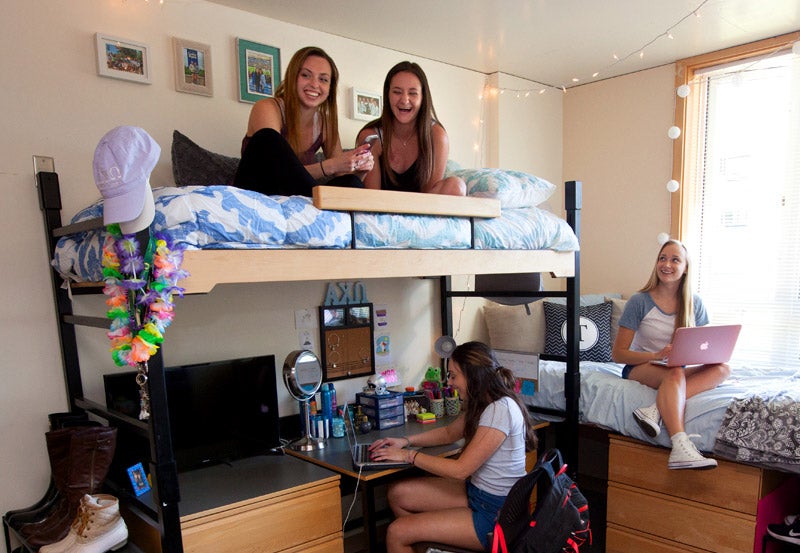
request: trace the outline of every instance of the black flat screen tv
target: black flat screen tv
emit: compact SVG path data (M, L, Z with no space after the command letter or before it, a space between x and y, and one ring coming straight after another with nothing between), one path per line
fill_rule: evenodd
M164 368L171 434L175 458L179 472L266 453L280 445L274 354L254 357ZM139 391L135 381L136 371L103 375L107 407L135 418L139 415Z

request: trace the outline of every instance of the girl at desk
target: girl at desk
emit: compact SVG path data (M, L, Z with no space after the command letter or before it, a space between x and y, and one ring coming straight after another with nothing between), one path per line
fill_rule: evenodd
M491 348L481 342L469 342L456 347L449 361L448 384L457 391L464 404L461 414L449 425L411 436L399 438L383 438L375 441L370 447L374 460L407 461L432 475L402 480L391 484L388 491L389 504L396 518L387 529L387 553L412 552L414 543L432 541L460 547L485 550L489 548L488 535L493 529L495 519L510 489L519 478L525 475L525 454L536 447L537 438L528 412L515 393L514 379L510 370L499 365ZM414 448L449 444L464 438L464 447L458 458L445 458L427 454Z

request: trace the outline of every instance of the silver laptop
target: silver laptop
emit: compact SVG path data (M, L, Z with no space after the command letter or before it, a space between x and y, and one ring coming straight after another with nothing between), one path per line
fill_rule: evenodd
M690 327L678 328L674 335L671 352L666 359L650 361L654 364L669 367L725 363L730 360L742 325L726 325Z
M402 468L409 467L410 463L406 462L390 461L376 461L370 459L370 455L368 450L370 443L359 443L350 406L346 406L345 411L345 431L350 448L353 460L353 465L356 470L385 470L395 468Z

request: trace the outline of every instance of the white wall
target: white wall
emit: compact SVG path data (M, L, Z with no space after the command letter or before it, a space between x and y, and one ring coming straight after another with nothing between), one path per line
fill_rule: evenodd
M347 93L351 86L380 92L386 70L406 55L197 0L160 3L128 0L5 0L0 25L0 66L4 132L0 137L0 173L2 242L0 334L0 433L3 437L0 460L0 511L32 504L45 490L49 471L44 439L48 413L67 409L49 275L45 265L48 255L34 182L31 155L53 155L61 183L65 218L98 197L91 173L91 157L99 138L113 126L128 124L144 127L162 146L162 157L150 180L155 187L172 183L169 151L172 129L179 129L207 149L236 156L251 105L238 102L235 53L236 36L280 47L284 67L292 53L306 44L320 45L334 57L340 70L340 128L344 146L351 145L362 122L349 119ZM176 322L167 332L165 354L168 364L274 352L280 365L286 354L297 346L293 322L295 309L317 307L324 297L325 283L228 286L204 297L179 300ZM405 370L412 385L429 363L436 363L431 346L440 329L434 281L413 279L367 281L370 300L390 305L396 361ZM481 96L486 76L429 60L417 59L428 75L438 113L450 134L451 158L468 168L480 165L481 153L474 145L481 142ZM147 44L151 48L152 84L146 85L97 76L93 41L96 31ZM211 98L174 91L171 38L175 36L211 45L215 96ZM101 389L97 373L112 369L102 331L80 330L87 395L96 398ZM561 134L560 115L538 117L512 134L522 144ZM514 168L545 166L550 179L561 181L551 153L521 150L519 160L505 154L503 160ZM472 299L457 314L458 340L486 337ZM561 107L547 104L522 113L528 117ZM281 409L295 409L280 386ZM351 394L360 383L353 381L336 389ZM81 298L80 309L101 298ZM505 136L488 137L502 146Z

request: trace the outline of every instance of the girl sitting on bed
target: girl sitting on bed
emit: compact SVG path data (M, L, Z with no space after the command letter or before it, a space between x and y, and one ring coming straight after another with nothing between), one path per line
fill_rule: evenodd
M716 387L729 376L730 370L727 364L704 365L690 368L657 366L650 361L666 358L671 348L672 334L679 327L708 325L708 317L700 297L692 293L689 273L690 263L686 247L678 240L669 240L662 245L648 283L628 301L619 322L619 331L612 352L614 362L625 363L621 377L637 381L657 390L656 403L648 407L636 409L632 415L644 431L651 437L659 435L661 420L671 437L672 447L668 463L669 469L704 469L717 467L716 461L702 456L685 432L684 413L687 398Z
M361 179L373 166L373 157L366 145L347 152L342 151L338 127L337 98L338 69L330 56L320 48L310 46L298 50L289 62L284 79L277 88L274 98L265 98L255 103L251 110L246 135L242 142L242 154L234 180L235 186L269 195L296 195L311 196L318 179L333 177L326 185L364 188ZM325 158L317 161L316 154L321 147Z
M464 196L466 192L466 183L459 177L444 177L449 151L448 135L441 123L437 120L426 75L418 64L406 61L397 64L390 70L385 79L383 89L384 106L380 118L369 123L358 134L357 143L362 144L369 135L377 135L378 139L373 142L372 153L377 162L375 168L366 175L364 182L367 188L444 194Z
M455 348L449 362L448 383L457 390L464 403L461 414L449 425L404 438L381 438L370 446L374 460L407 461L433 475L402 480L391 484L388 491L389 504L396 517L387 530L387 553L411 552L413 543L431 541L473 549L489 549L487 533L493 530L495 519L510 489L519 478L525 475L525 452L536 448L537 438L527 410L516 396L513 376L510 370L499 365L491 349L481 342L468 342ZM425 447L452 443L463 438L465 443L459 458L445 458L427 454L409 447Z

